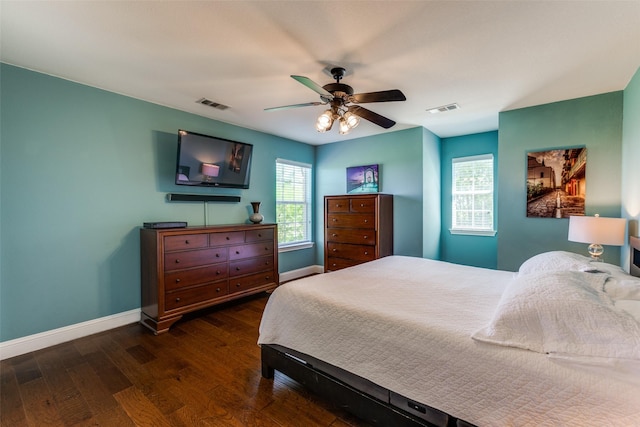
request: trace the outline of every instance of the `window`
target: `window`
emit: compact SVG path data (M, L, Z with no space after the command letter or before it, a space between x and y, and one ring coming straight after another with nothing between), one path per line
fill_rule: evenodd
M493 196L494 188L493 165L493 154L459 158L452 159L452 223L451 232L455 234L495 235L493 220Z
M311 247L311 220L312 216L311 199L311 165L280 159L276 159L276 221L278 225L278 244L281 251Z

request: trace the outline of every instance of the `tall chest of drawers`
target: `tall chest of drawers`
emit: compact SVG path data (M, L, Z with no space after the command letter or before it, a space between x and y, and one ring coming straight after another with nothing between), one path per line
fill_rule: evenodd
M393 254L393 195L377 194L324 196L325 226L325 239L324 256L325 272L332 271L363 263Z
M260 292L275 289L279 282L278 268L277 229L275 224L237 225L167 229L140 229L141 247L142 323L157 334L165 332L186 313Z

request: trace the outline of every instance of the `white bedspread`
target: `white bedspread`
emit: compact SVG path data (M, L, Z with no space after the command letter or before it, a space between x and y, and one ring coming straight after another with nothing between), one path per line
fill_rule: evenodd
M635 373L624 372L624 367L591 366L522 349L498 346L473 340L471 335L490 321L506 286L515 277L514 273L463 266L418 258L392 256L344 270L311 277L279 286L268 301L260 328L259 344L277 344L297 350L364 377L381 386L480 426L640 426L640 386Z

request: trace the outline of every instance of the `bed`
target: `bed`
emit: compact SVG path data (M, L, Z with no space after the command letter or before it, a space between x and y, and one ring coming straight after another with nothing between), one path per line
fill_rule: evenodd
M640 280L607 263L592 263L588 257L555 250L530 258L515 272L498 271L411 257L392 256L338 271L309 277L282 285L272 293L264 312L259 337L262 355L262 376L271 379L277 370L376 426L507 426L562 425L627 426L640 425ZM640 264L640 239L632 238L631 271L637 275Z

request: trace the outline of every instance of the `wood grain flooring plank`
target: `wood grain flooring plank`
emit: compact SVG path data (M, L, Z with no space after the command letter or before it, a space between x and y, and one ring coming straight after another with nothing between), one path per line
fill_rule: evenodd
M114 394L115 399L119 402L122 407L127 414L129 418L133 420L134 424L141 426L170 427L171 425L162 413L137 387L132 386Z
M68 370L69 374L83 397L89 406L94 417L99 414L112 411L120 405L115 399L112 394L88 362L73 367Z
M62 419L53 394L43 376L33 381L28 382L21 386L20 392L23 397L24 407L29 426L63 426L67 423ZM82 419L74 419L72 422L80 421Z
M20 396L18 380L14 367L10 361L2 361L0 364L0 425L5 426L20 426L27 425L23 402Z
M83 420L91 418L92 414L88 405L75 385L64 364L64 360L60 358L59 348L53 347L45 351L36 352L36 357L44 378L51 392L61 419L67 425L71 425L76 424Z

